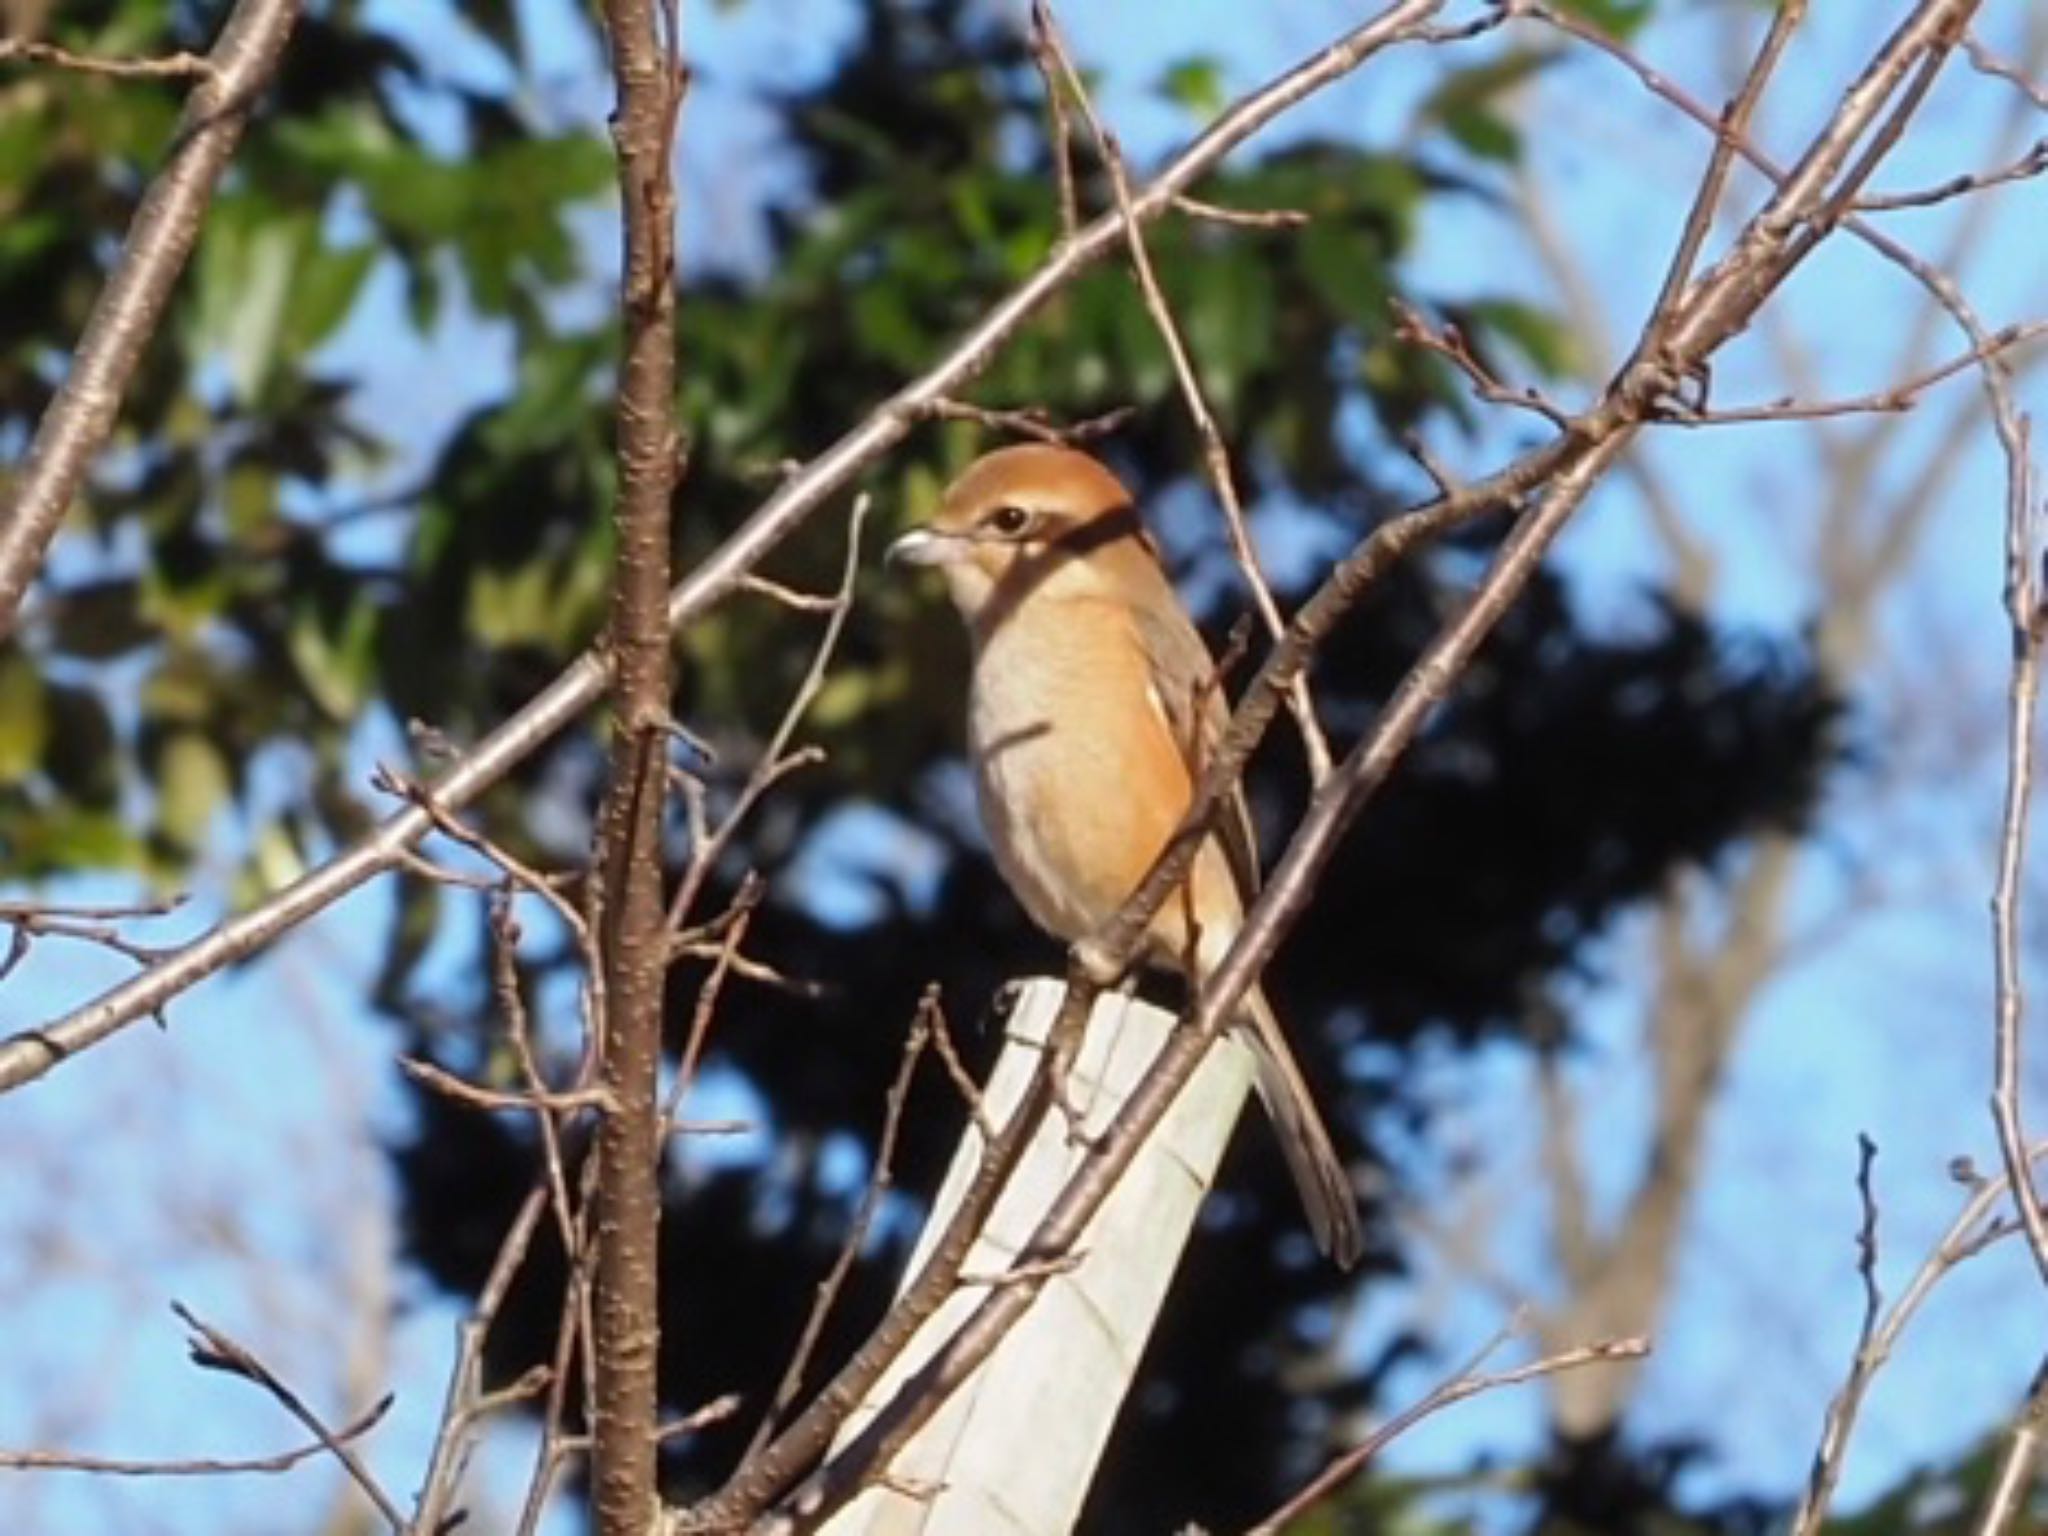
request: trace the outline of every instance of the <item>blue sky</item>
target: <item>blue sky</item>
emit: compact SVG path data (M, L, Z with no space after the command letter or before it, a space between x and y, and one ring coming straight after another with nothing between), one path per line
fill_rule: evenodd
M175 1030L136 1029L0 1111L0 1288L11 1347L0 1352L0 1445L59 1442L124 1455L248 1454L294 1442L291 1427L249 1388L193 1371L166 1303L174 1296L255 1347L339 1417L361 1405L370 1379L400 1392L372 1457L404 1497L439 1403L455 1314L391 1261L379 1223L336 1226L337 1210L386 1210L391 1194L377 1138L397 1125L384 1034L350 1002L373 962L383 898L369 891L336 909L248 974L210 984L174 1010ZM1794 911L1823 925L1861 868L1898 864L1909 894L1856 921L1768 990L1751 1023L1711 1140L1711 1173L1686 1240L1683 1284L1645 1387L1643 1427L1709 1432L1732 1484L1790 1491L1803 1474L1856 1318L1854 1135L1879 1140L1887 1289L1895 1291L1958 1203L1944 1167L1960 1151L1989 1164L1987 894L1998 780L1992 752L1888 797L1846 789L1801 879ZM1654 293L1704 143L1604 61L1581 59L1538 84L1530 109L1537 181L1620 336ZM747 259L754 201L783 176L757 93L815 79L850 22L838 0L688 6L690 47L701 68L683 142L685 256ZM1849 1505L2004 1416L2033 1363L2034 1279L2010 1245L1949 1279L1878 1390L1844 1486ZM1805 432L1764 427L1658 438L1649 450L1725 566L1719 614L1768 633L1798 626L1814 603L1806 538L1815 467ZM1927 550L1880 617L1899 692L1944 694L1960 734L1994 725L2003 676L1998 466L1980 432L1943 500ZM1080 56L1104 73L1103 108L1141 159L1179 138L1188 124L1149 90L1164 65L1197 52L1220 55L1227 89L1243 89L1341 29L1354 7L1310 0L1274 7L1251 29L1233 0L1186 0L1171 7L1073 6L1066 21ZM407 344L388 285L341 350L376 376L365 410L380 425L421 442L506 385L513 362L503 335L460 319L428 346ZM14 1476L0 1482L0 1514L40 1532L274 1530L280 1483L153 1486ZM1853 394L1885 383L1912 292L1860 251L1826 256L1786 291L1827 393ZM1593 1162L1616 1185L1645 1107L1636 1050L1640 935L1613 941L1611 980L1578 999L1591 1039L1582 1084L1604 1109ZM1596 497L1559 555L1600 622L1627 626L1662 559L1630 489L1617 481ZM1509 1169L1527 1149L1526 1062L1504 1053L1421 1063L1456 1142ZM1432 215L1416 265L1436 291L1548 293L1540 270L1499 219L1447 201ZM1869 7L1818 6L1760 129L1767 142L1794 147L1869 42ZM1978 162L2004 94L1957 68L1883 179L1891 187L1939 181ZM1446 1268L1367 1296L1354 1326L1363 1342L1430 1314L1474 1344L1498 1326L1500 1303ZM1991 323L2048 312L2048 277L2012 234L2043 213L2038 185L2002 196L2005 233L1965 275ZM1313 101L1283 132L1395 136L1428 77L1391 62ZM1395 1463L1416 1470L1461 1465L1475 1448L1526 1445L1538 1401L1531 1394L1472 1402L1398 1446ZM553 0L531 0L541 73L535 110L596 119L607 104L592 57L569 45ZM8 1021L41 1016L98 989L117 969L87 951L48 948L5 992ZM1723 93L1709 10L1681 7L1642 42L1646 53L1709 101ZM1717 399L1763 399L1784 390L1763 338L1743 338L1715 370ZM1510 1267L1539 1282L1537 1231L1509 1208L1499 1227ZM515 1433L495 1448L478 1486L517 1487L525 1442ZM1929 442L1968 382L1949 385L1906 429L1905 443ZM1502 437L1439 444L1450 461L1475 470L1496 461ZM1887 225L1937 250L1952 209ZM316 1509L334 1474L314 1466L290 1482L295 1507ZM399 1305L388 1340L347 1303L384 1295ZM184 932L216 909L219 871L169 929ZM475 66L452 33L440 55L457 74ZM385 17L412 26L432 13L393 1ZM593 250L609 254L608 226L593 216Z

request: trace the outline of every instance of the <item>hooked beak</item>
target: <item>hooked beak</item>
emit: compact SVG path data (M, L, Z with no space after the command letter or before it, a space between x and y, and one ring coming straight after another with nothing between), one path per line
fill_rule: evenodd
M890 544L885 552L884 563L888 566L943 566L965 558L971 550L967 540L925 527L912 529Z

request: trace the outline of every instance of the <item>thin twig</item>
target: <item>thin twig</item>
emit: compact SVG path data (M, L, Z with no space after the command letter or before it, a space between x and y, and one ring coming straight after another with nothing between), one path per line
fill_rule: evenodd
M2006 783L1991 911L1995 974L1994 1035L1994 1086L1990 1106L2003 1162L2038 1272L2048 1284L2048 1221L2034 1187L2025 1150L2028 1144L2020 1103L2025 1002L2020 953L2021 882L2033 785L2035 725L2044 644L2048 644L2048 599L2040 587L2038 514L2026 475L2032 460L2022 457L2022 482L2009 502L2005 546L2005 605L2011 633L2012 656L2008 690Z
M421 809L437 832L480 856L502 872L503 882L539 898L566 927L577 943L588 948L591 930L581 910L564 894L568 881L530 866L492 838L465 824L439 797L434 788L387 764L380 764L371 772L370 786ZM479 890L491 888L455 872L439 870L419 860L409 866L427 878L466 884Z
M491 1111L510 1110L537 1112L557 1112L581 1109L609 1109L610 1101L603 1088L587 1088L558 1093L529 1089L513 1091L491 1089L470 1082L424 1059L399 1055L395 1062L403 1073L428 1088L473 1107Z
M1882 414L1909 410L1934 386L1978 366L1994 356L2008 352L2048 334L2048 319L2006 326L1964 352L1884 390L1835 400L1801 401L1789 397L1761 405L1745 407L1715 407L1700 411L1668 402L1659 419L1672 425L1701 427L1823 419L1862 414Z
M0 38L0 65L15 62L46 65L84 74L130 80L209 79L215 74L215 66L209 59L186 51L151 58L111 58L81 54L51 43L15 38Z
M1170 359L1187 412L1201 443L1205 472L1222 509L1229 542L1269 636L1277 639L1286 626L1253 547L1227 449L1179 326L1153 268L1120 143L1098 113L1047 0L1032 0L1033 30L1056 63L1091 132L1108 173L1123 223L1132 268L1147 308ZM1328 777L1332 758L1304 675L1291 682L1287 699L1301 731L1312 784L1319 787Z
M743 1398L737 1393L727 1393L711 1400L681 1418L664 1423L657 1432L657 1439L661 1442L695 1433L733 1417L743 1405Z
M1842 1470L1851 1428L1881 1360L1872 1349L1882 1316L1883 1297L1877 1275L1879 1211L1873 1177L1877 1146L1867 1135L1859 1134L1856 1186L1862 1218L1856 1235L1857 1269L1862 1284L1864 1304L1848 1379L1830 1406L1799 1509L1790 1530L1798 1536L1815 1529L1831 1501Z
M1420 1401L1394 1417L1332 1463L1282 1505L1250 1528L1246 1536L1270 1536L1329 1496L1356 1475L1389 1444L1427 1418L1459 1402L1481 1394L1578 1369L1646 1358L1652 1349L1649 1341L1639 1336L1607 1340L1556 1353L1523 1366L1487 1374L1470 1367L1440 1384Z
M1806 10L1806 0L1786 0L1775 8L1772 22L1735 97L1720 116L1708 167L1699 185L1647 325L1643 346L1654 349L1662 345L1684 302L1697 258L1717 213L1735 157L1736 147L1744 138L1761 96Z
M323 1448L335 1457L389 1525L395 1536L403 1536L406 1524L399 1509L349 1443L327 1424L250 1350L203 1321L181 1303L173 1301L172 1310L196 1335L188 1347L194 1364L246 1379L262 1388L319 1441Z
M2016 181L2037 176L2048 170L2048 138L2037 142L2021 156L2006 166L1989 171L1959 175L1933 187L1911 192L1892 194L1867 194L1857 199L1853 206L1860 212L1880 212L1931 206Z
M1004 432L1051 444L1077 446L1102 439L1116 432L1135 414L1135 407L1123 406L1063 427L1052 421L1042 408L1002 409L984 407L944 396L931 402L927 410L934 420L969 420L993 431Z
M1851 205L1861 190L1862 178L1845 180L1822 223L1826 229L1839 225L1926 290L1963 333L1971 347L1984 352L1985 359L1978 373L2007 463L2008 505L2018 498L2026 473L2026 451L2007 373L1995 352L1988 349L1989 332L1953 279L1854 212ZM1747 138L1735 139L1713 112L1603 31L1540 0L1511 0L1516 14L1535 18L1597 50L1637 78L1644 88L1729 144L1781 193L1798 170L1789 172ZM1905 25L1919 35L1926 8L1923 3ZM1862 94L1874 90L1878 82L1867 76L1851 89ZM1866 155L1860 166L1864 179L1877 162ZM1945 54L1949 42L1946 34L1937 41Z
M832 613L839 601L835 596L802 592L757 573L750 573L741 579L740 588L746 592L769 597L783 606L800 613Z
M671 930L680 930L689 919L693 906L726 850L756 804L786 774L823 758L821 750L812 747L791 752L788 747L824 684L852 609L861 557L861 538L872 499L864 492L855 498L849 517L846 546L838 588L826 608L826 623L801 681L734 802L717 826L693 844L690 863L668 905L667 922Z
M2002 80L2020 92L2039 111L2048 112L2048 86L2029 77L2022 68L2000 58L1972 32L1964 37L1962 46L1972 67L1984 75Z
M1973 1536L2005 1536L2026 1513L2029 1494L2035 1484L2035 1469L2040 1459L2044 1438L2048 1436L2048 1359L2043 1360L2030 1384L1990 1490L1973 1531Z
M766 887L757 874L749 870L734 898L730 915L710 973L698 993L680 1057L662 1113L663 1142L679 1120L681 1107L695 1081L699 1064L726 979L731 972Z
M953 1038L942 1000L935 986L924 994L932 1027L933 1045L946 1073L963 1103L972 1122L986 1145L995 1141L997 1132L979 1087L960 1054Z
M186 901L181 895L158 900L124 904L76 905L0 901L0 926L10 930L7 950L0 958L0 981L4 981L25 959L38 939L55 938L97 946L146 967L175 952L175 947L143 944L130 939L115 924L121 920L160 918L173 912Z
M1304 227L1312 222L1313 216L1305 210L1291 209L1242 209L1220 205L1189 196L1174 198L1174 207L1191 218L1228 227L1267 230L1290 230Z
M282 1473L308 1460L331 1453L335 1444L345 1444L365 1435L380 1422L396 1399L388 1393L358 1418L332 1432L332 1442L317 1438L308 1444L266 1457L223 1459L129 1459L41 1449L21 1451L0 1450L0 1469L45 1472L68 1472L127 1477L181 1477Z
M475 1438L474 1428L486 1401L482 1389L484 1346L504 1297L528 1253L548 1198L547 1183L537 1180L508 1227L473 1307L458 1329L456 1353L433 1446L417 1499L409 1536L440 1536L448 1529Z
M1079 229L1079 207L1073 159L1073 131L1064 94L1060 88L1055 56L1040 12L1035 5L1030 18L1028 45L1034 65L1043 82L1048 114L1052 129L1051 139L1062 240L1071 241Z
M1500 381L1473 352L1468 338L1457 327L1448 325L1439 331L1431 327L1415 307L1396 297L1390 302L1396 321L1392 337L1444 357L1468 379L1480 400L1532 412L1560 430L1570 423L1570 415L1532 387L1516 388Z
M1844 1384L1830 1404L1821 1442L1805 1493L1787 1536L1816 1536L1826 1522L1842 1449L1849 1443L1864 1399L1876 1375L1888 1362L1903 1332L1942 1279L1957 1266L2019 1229L2015 1224L2002 1224L1992 1214L2011 1189L2006 1177L1983 1179L1969 1174L1971 1192L1964 1205L1880 1323L1861 1341ZM2033 1147L2029 1159L2035 1162L2048 1155L2048 1142ZM1874 1281L1866 1276L1866 1303Z
M795 1346L743 1462L752 1458L767 1444L783 1414L795 1400L826 1323L884 1199L893 1184L893 1158L912 1079L923 1052L932 1038L937 995L929 989L922 999L905 1041L896 1074L885 1096L883 1122L878 1137L870 1175L833 1264L816 1288L812 1304Z

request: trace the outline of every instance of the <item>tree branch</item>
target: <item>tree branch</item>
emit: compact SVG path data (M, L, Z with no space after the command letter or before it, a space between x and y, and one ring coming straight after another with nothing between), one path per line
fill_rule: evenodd
M677 0L605 0L604 19L618 92L612 127L618 155L623 227L621 306L623 345L616 423L619 482L610 616L604 644L614 663L611 757L598 831L599 945L605 1004L593 1017L601 1082L610 1103L599 1119L596 1152L592 1445L592 1507L599 1536L637 1536L651 1529L660 1507L656 1477L661 1119L658 1094L668 942L660 836L666 798L671 658L666 616L672 505L679 471L679 443L673 416L676 387L674 136L686 86Z
M239 0L204 65L205 72L188 99L167 164L152 183L131 224L123 252L97 302L64 382L44 412L11 493L0 507L0 641L13 633L23 600L94 458L112 429L123 395L144 349L156 332L165 304L195 242L208 204L260 96L274 74L301 9L301 0Z

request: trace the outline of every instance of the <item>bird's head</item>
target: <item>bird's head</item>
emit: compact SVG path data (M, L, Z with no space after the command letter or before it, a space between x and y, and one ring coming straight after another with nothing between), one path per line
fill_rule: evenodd
M957 607L977 634L984 636L1027 600L1036 603L1078 599L1133 601L1141 592L1147 596L1163 581L1154 547L1125 488L1110 471L1088 455L1066 448L1033 443L996 450L974 462L946 492L934 519L897 539L886 552L889 563L939 568Z

